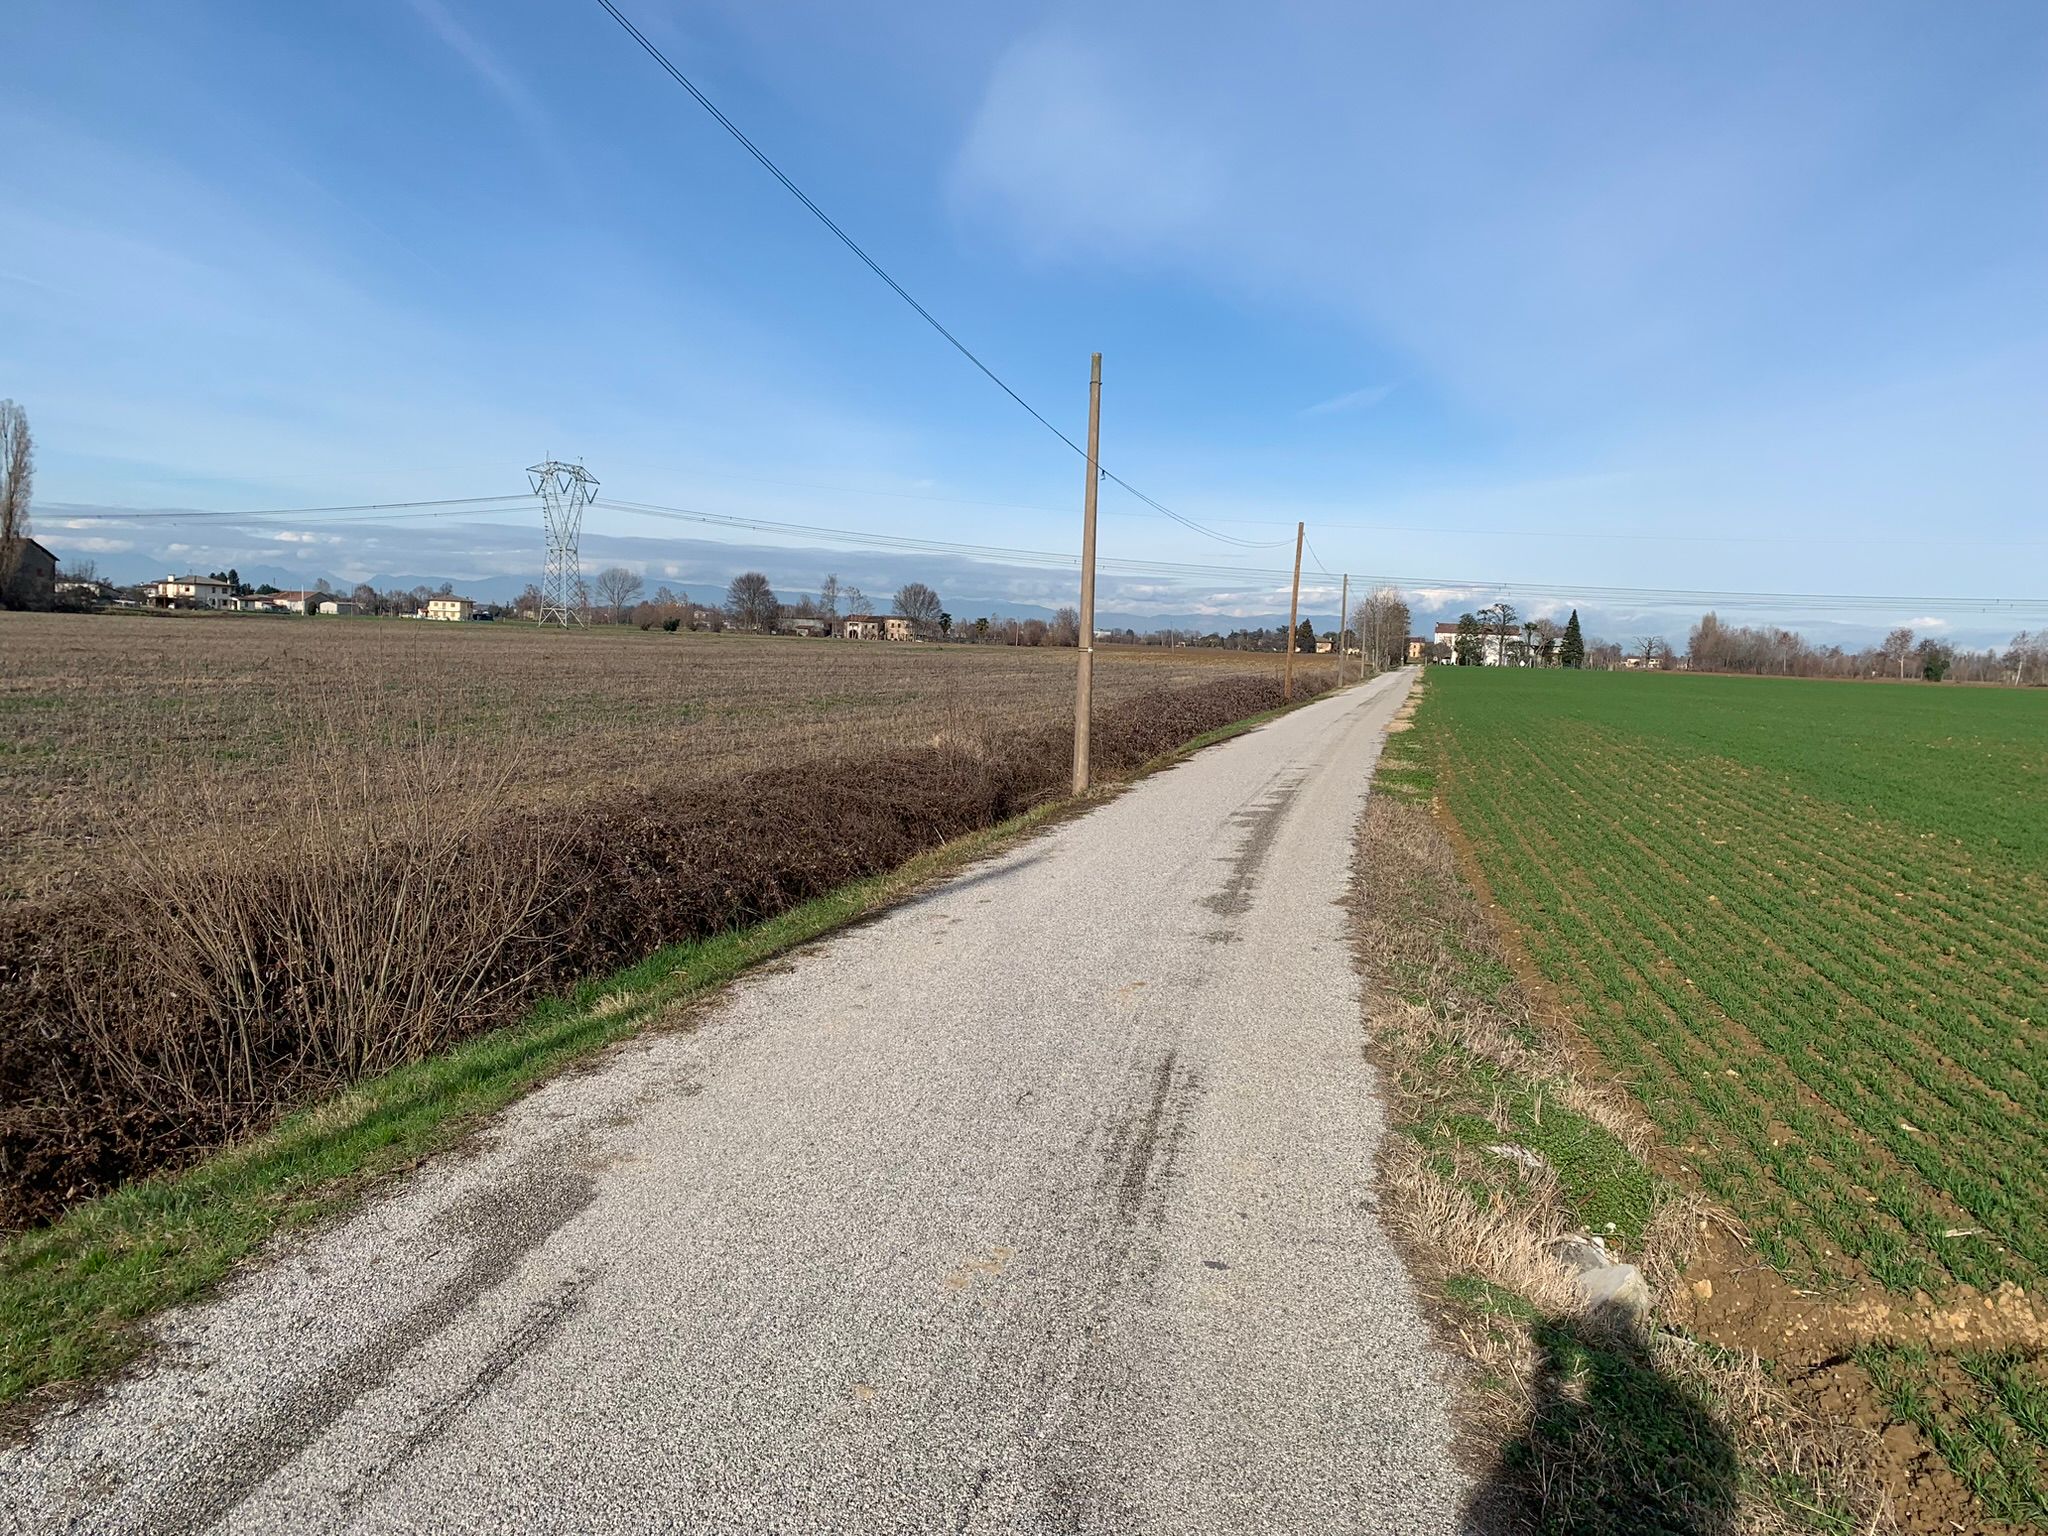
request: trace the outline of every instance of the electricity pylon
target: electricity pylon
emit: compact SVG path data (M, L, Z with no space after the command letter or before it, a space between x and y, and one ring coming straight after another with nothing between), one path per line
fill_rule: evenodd
M546 556L537 623L559 622L562 626L582 623L579 538L583 512L599 483L581 464L570 464L550 459L527 470L534 493L542 499L546 537Z

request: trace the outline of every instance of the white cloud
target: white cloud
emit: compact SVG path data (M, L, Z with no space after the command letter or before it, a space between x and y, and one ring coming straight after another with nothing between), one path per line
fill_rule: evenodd
M1922 616L1904 621L1905 626L1917 630L1937 630L1949 627L1949 621L1936 616Z
M1477 589L1465 587L1424 587L1408 589L1404 594L1415 606L1433 609L1475 601L1484 594Z

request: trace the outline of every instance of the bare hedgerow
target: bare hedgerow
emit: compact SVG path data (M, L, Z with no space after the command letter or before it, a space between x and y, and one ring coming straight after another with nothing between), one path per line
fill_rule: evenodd
M76 999L76 1016L104 1073L168 1113L229 1135L297 1099L431 1053L460 1037L470 1019L497 1016L545 970L544 958L519 946L540 930L554 896L546 878L556 850L545 837L495 845L492 833L514 809L504 762L462 751L421 725L372 762L324 750L326 734L345 728L334 718L303 742L297 815L244 830L225 843L219 829L239 825L228 780L214 780L186 806L185 835L122 841L97 870L95 899L113 916L112 940L132 958L126 989L89 985Z
M136 1174L178 1165L334 1088L513 1019L538 997L676 944L759 921L1065 792L1071 759L1071 726L992 729L965 707L945 717L929 743L774 758L746 771L612 786L577 797L536 795L517 756L419 718L397 723L387 700L335 690L324 725L307 724L294 746L291 814L252 816L233 772L181 783L179 805L152 807L103 859L89 886L46 906L0 909L0 1230L34 1222ZM1097 715L1094 758L1105 774L1129 772L1191 738L1279 703L1276 678L1239 675L1129 696Z

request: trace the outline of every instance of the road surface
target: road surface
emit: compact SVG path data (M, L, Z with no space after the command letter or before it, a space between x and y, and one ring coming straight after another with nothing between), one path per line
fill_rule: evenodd
M1326 699L1198 756L902 906L738 984L687 1029L655 1034L532 1095L466 1152L437 1161L342 1224L251 1269L212 1302L171 1316L155 1364L0 1455L0 1529L231 1532L1423 1532L1455 1529L1464 1489L1449 1455L1445 1371L1374 1212L1373 1151L1382 1131L1341 905L1367 778L1407 673Z

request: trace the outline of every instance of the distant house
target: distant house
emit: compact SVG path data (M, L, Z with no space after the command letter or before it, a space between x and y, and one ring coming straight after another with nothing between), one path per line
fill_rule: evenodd
M1528 665L1527 644L1519 632L1510 633L1505 639L1497 632L1488 631L1482 627L1476 637L1479 663L1485 665ZM1454 623L1437 623L1434 633L1437 645L1449 648L1451 659L1455 660L1458 626Z
M56 592L55 578L57 563L55 555L33 538L23 537L17 540L13 555L13 568L5 594L8 606L37 609L45 609L51 606Z
M465 621L474 617L475 603L471 599L449 596L436 596L428 600L425 616L428 620L448 621Z
M145 585L143 595L151 606L162 608L189 608L222 609L234 606L235 600L228 582L214 577L189 574L182 576L173 576Z
M273 612L307 614L319 612L322 601L328 600L329 594L316 590L300 590L244 593L230 600L228 605L243 612Z
M881 616L870 614L852 615L840 623L841 638L864 640L913 641L917 638L914 624L910 619L898 616Z
M789 622L789 632L800 637L811 638L828 637L831 633L831 624L829 620L815 617L796 617Z
M350 599L328 596L320 600L316 607L317 614L332 616L354 616L358 611L357 603Z
M1432 642L1428 637L1418 636L1409 636L1406 641L1406 658L1410 663L1429 660Z

